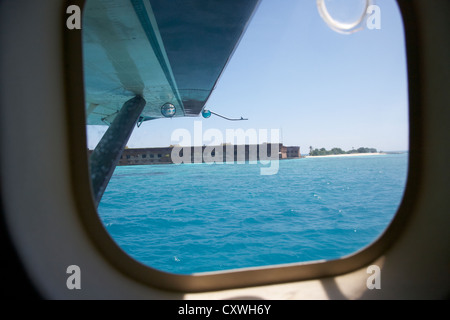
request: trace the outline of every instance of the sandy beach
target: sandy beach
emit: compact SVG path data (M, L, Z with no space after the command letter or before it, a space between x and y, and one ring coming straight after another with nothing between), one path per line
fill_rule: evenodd
M364 156L382 155L386 155L386 153L353 153L351 154L344 154L330 155L312 156L305 156L305 158L314 158L331 157L339 157Z

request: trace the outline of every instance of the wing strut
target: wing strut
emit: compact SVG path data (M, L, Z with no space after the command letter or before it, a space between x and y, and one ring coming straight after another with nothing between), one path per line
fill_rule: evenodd
M91 176L94 199L97 208L100 201L118 162L136 124L146 104L145 99L140 96L136 96L125 103L93 152L90 157L90 172Z

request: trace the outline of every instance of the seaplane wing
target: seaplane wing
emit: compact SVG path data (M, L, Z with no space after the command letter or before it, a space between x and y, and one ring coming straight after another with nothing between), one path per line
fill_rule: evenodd
M141 96L146 103L139 120L144 121L164 117L161 111L162 105L169 105L173 108L171 116L179 117L196 116L201 112L217 81L234 51L250 19L260 0L88 0L84 6L82 22L84 77L87 125L110 125L126 101L136 96Z

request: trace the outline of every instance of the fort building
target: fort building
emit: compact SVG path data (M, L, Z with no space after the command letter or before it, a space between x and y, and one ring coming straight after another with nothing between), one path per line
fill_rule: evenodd
M119 166L130 165L172 164L175 163L194 163L217 162L254 161L267 160L290 159L301 158L300 150L300 146L285 146L282 144L265 143L256 145L238 145L224 144L217 146L208 146L186 147L176 146L149 148L125 148L118 163Z

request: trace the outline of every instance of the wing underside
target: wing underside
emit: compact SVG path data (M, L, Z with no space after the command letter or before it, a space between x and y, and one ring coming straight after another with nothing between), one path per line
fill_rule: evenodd
M140 117L141 121L162 118L161 106L167 103L172 104L176 109L175 117L198 116L204 107L220 76L236 47L250 19L258 4L258 0L114 0L88 0L83 10L83 48L85 93L87 124L94 125L110 125L125 102L137 95L142 96L147 103Z

